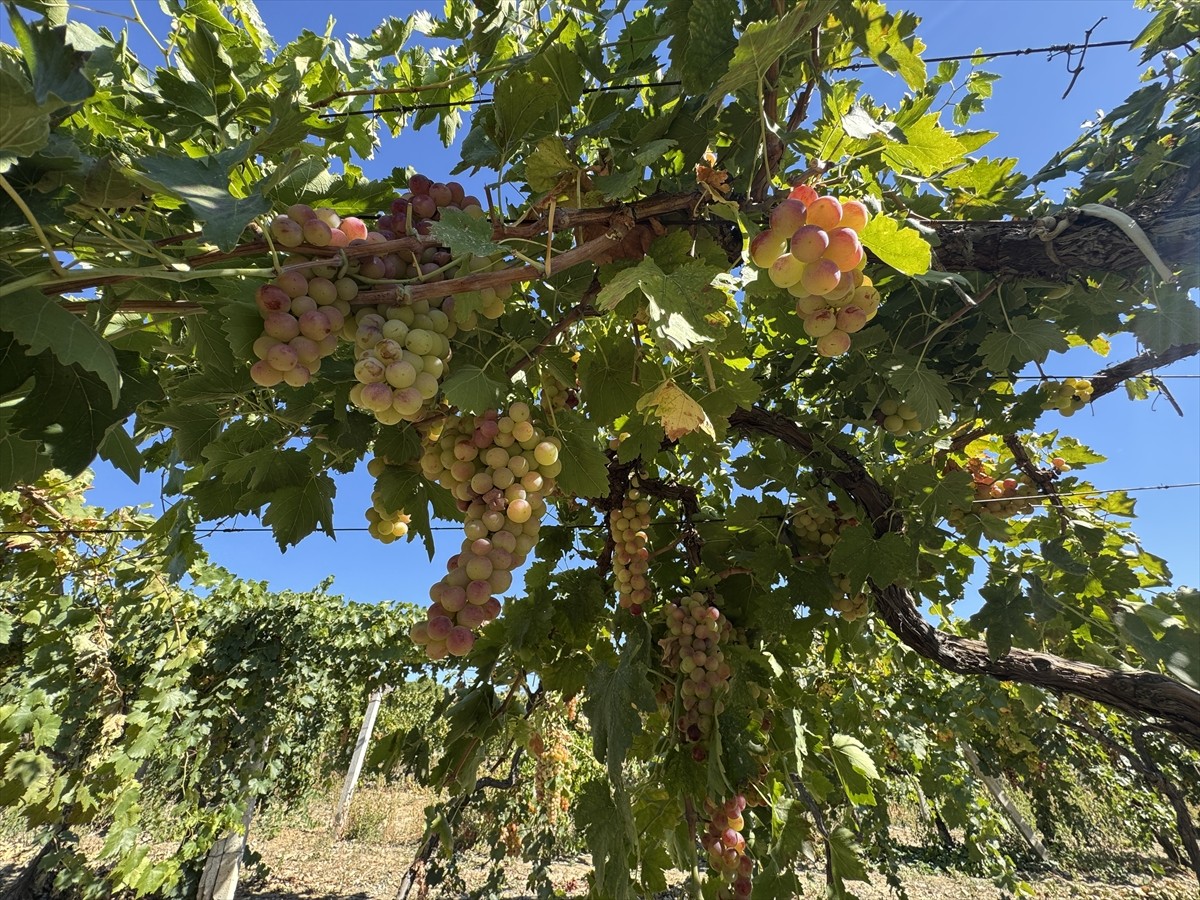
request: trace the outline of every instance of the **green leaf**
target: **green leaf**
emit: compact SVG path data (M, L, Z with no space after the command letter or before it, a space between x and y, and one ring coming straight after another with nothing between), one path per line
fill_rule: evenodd
M11 4L8 8L9 21L31 76L34 97L37 103L48 107L47 112L62 106L82 103L94 94L94 88L83 74L81 68L86 57L66 43L67 26L52 27L43 21L29 26Z
M447 402L468 413L480 414L489 409L495 409L504 390L504 386L495 381L483 370L476 366L467 365L456 369L441 385Z
M452 208L441 209L440 219L431 226L431 234L447 247L455 258L472 254L483 257L504 251L504 247L492 241L492 228L486 217L475 219L464 211Z
M606 764L611 778L619 781L623 763L636 735L641 731L641 712L652 712L656 707L654 696L648 680L643 656L646 649L642 630L636 629L630 633L615 669L604 663L599 663L588 678L584 708L593 729L594 754L598 761Z
M579 376L582 400L593 422L598 425L610 423L620 416L631 413L643 391L641 387L633 383L636 366L636 350L629 335L618 332L609 335L594 345L590 352L581 359L579 366Z
M405 466L388 465L376 481L375 491L390 510L402 510L412 518L409 524L409 539L419 534L424 542L430 561L434 558L435 549L429 516L430 503L428 482L419 473Z
M1009 329L993 331L980 342L979 351L987 368L996 373L1004 373L1019 369L1031 361L1044 362L1051 351L1064 352L1068 349L1067 341L1057 326L1043 319L1033 319L1022 316L1014 316L1009 319Z
M274 493L263 519L263 523L271 527L281 551L290 545L294 545L320 527L322 531L330 537L334 537L332 517L333 513L332 499L336 489L333 480L323 473L314 473L307 481L284 488Z
M807 52L807 45L801 40L809 30L824 20L837 5L827 0L809 0L776 19L749 24L742 33L727 70L709 92L701 113L720 103L727 96L762 81L767 71L786 52Z
M607 465L607 458L595 443L594 430L576 416L560 410L556 415L556 420L561 430L559 435L563 445L560 451L562 470L557 479L560 489L568 494L584 498L598 498L607 497L609 493Z
M887 382L902 400L910 404L917 414L919 420L927 429L938 421L941 411L952 409L954 401L946 382L942 377L911 356L896 354L880 360L881 366L886 366L884 373Z
M848 576L856 590L870 578L880 587L892 584L900 577L913 571L916 563L915 550L901 535L889 532L876 539L872 526L858 525L842 531L829 559L830 570Z
M733 25L739 11L738 0L671 0L667 8L666 17L674 29L670 49L672 65L678 70L684 92L690 95L703 93L717 76L725 72L737 46Z
M836 734L831 737L830 749L836 771L851 802L862 805L875 805L875 797L870 783L879 779L878 771L861 742L854 738L843 734Z
M542 125L535 130L535 126L559 103L559 96L550 78L526 72L508 74L497 82L493 92L494 129L491 136L505 159L511 157L518 144L522 141L541 136L549 131L552 126Z
M5 99L0 105L0 174L7 171L15 162L15 158L29 156L47 145L50 134L50 117L37 102L30 86L5 69L0 68L0 95Z
M229 161L221 155L198 158L159 156L141 157L138 163L147 174L152 186L187 203L193 214L202 225L204 237L224 251L232 251L247 226L252 220L269 212L271 204L257 190L242 198L234 197L229 188Z
M902 273L910 275L921 275L929 270L932 258L930 245L915 229L901 226L893 220L884 216L874 216L860 234L863 245L881 261Z
M1160 352L1170 347L1200 342L1200 307L1187 296L1187 291L1182 290L1160 290L1155 298L1155 308L1150 310L1138 310L1133 318L1133 331L1150 350Z
M842 881L857 881L868 882L869 878L862 857L862 852L855 840L854 833L846 826L837 826L829 835L828 846L831 867L838 893L842 896L847 896Z
M716 269L699 260L692 260L669 273L664 272L654 260L646 257L635 266L620 271L600 290L596 301L599 309L610 310L635 289L640 289L647 299L647 310L655 335L678 349L689 349L701 343L711 342L720 332L705 321L704 314L723 304L725 296L711 287L711 282L717 273Z
M142 470L142 458L136 444L125 428L118 425L111 428L98 448L100 457L128 476L135 484L139 483Z
M63 365L77 364L82 368L97 375L108 388L114 405L120 391L120 377L113 349L96 331L59 305L57 301L35 290L26 290L5 298L0 304L0 330L10 333L18 342L27 347L28 355L35 356L48 349Z
M530 187L534 192L543 193L549 191L558 183L564 174L580 172L578 164L569 154L561 137L549 136L539 141L535 150L526 158L525 177Z
M904 140L886 144L881 157L897 172L915 172L923 176L930 176L961 160L967 151L964 145L939 124L937 114L931 114L903 127Z
M596 896L611 900L633 900L634 895L630 881L630 857L634 847L634 837L627 823L630 817L621 813L610 793L609 784L602 778L585 783L575 803L574 821L582 823L585 839L595 869Z

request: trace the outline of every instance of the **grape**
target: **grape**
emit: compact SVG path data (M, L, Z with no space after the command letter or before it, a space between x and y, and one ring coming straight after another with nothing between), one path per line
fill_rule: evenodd
M634 486L625 493L621 508L612 510L609 515L609 526L614 546L613 559L613 570L618 589L618 603L621 608L629 609L634 615L640 615L653 598L645 576L648 566L649 555L646 530L650 523L650 504L641 497L641 492Z
M775 286L781 288L787 288L799 282L805 272L805 264L790 253L787 253L779 257L768 269L768 277Z
M768 268L788 250L788 242L772 230L765 230L754 237L750 244L750 257L754 264L761 268Z
M250 370L250 376L257 385L265 387L273 387L279 384L283 379L283 373L271 365L266 359L254 363Z
M804 330L810 337L821 338L832 332L837 326L837 316L832 309L822 309L806 317L803 321Z
M814 225L804 225L794 232L790 241L790 247L792 255L804 263L811 263L821 258L828 248L830 241L829 233Z
M360 219L356 217L348 217L341 220L340 228L347 236L351 240L365 240L368 235L368 230L366 224Z
M842 228L847 228L861 234L870 218L870 214L866 206L861 201L851 200L842 203L842 214L838 225Z
M295 351L287 344L280 343L270 348L267 354L266 361L272 367L281 372L285 372L297 365L298 357Z
M298 388L302 387L308 383L310 379L310 373L309 369L299 363L291 368L283 372L283 379L289 386Z
M847 272L854 269L863 258L863 248L857 233L850 229L838 227L828 233L828 248L824 254L825 258L835 263L842 272Z
M842 355L849 350L851 342L849 335L840 329L836 329L818 340L817 349L820 355L826 357L834 357Z
M306 243L316 247L328 247L332 240L332 232L329 225L317 218L312 218L303 224L303 235Z
M867 321L866 313L859 307L851 305L845 307L838 311L836 321L837 327L842 331L848 333L856 333L864 327Z
M840 202L832 196L821 196L814 200L808 205L807 216L807 223L829 231L837 227L843 214Z
M292 303L292 297L278 286L274 284L267 284L259 287L256 292L256 303L261 315L265 317L278 313L289 313Z
M331 322L321 310L312 310L302 314L299 318L299 329L304 336L316 341L322 340L332 332Z
M798 199L785 199L773 209L770 215L770 230L780 235L789 235L806 224L807 206Z
M292 300L291 312L294 317L298 318L306 312L317 310L317 305L315 300L305 294L304 296L297 297Z

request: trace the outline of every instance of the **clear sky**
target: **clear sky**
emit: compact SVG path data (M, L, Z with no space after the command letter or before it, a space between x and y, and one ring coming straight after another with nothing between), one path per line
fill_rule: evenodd
M1060 98L1070 80L1064 55L1047 61L1046 53L991 61L983 68L1002 75L984 112L971 124L1000 134L983 152L990 156L1018 156L1020 170L1029 174L1079 135L1081 123L1122 102L1138 84L1138 54L1121 47L1089 51L1083 72L1067 99ZM398 599L424 603L426 587L444 573L444 560L459 548L460 534L453 528L437 533L438 559L431 568L420 541L382 546L364 533L342 533L336 541L316 534L282 555L269 533L214 534L201 540L213 559L242 577L269 581L273 587L306 590L330 574L335 577L334 590L358 601ZM889 5L908 8L925 19L918 32L927 45L927 57L1082 42L1085 30L1107 16L1092 36L1095 41L1132 38L1144 27L1149 15L1120 0L927 0ZM1131 403L1118 391L1061 423L1064 429L1111 459L1088 472L1100 489L1200 481L1200 380L1173 379L1166 381L1188 416L1180 419L1165 401ZM1134 525L1148 549L1168 559L1178 584L1200 584L1200 488L1136 494L1140 518ZM334 35L369 33L386 15L404 15L427 4L357 0L259 0L259 7L273 36L282 44L306 28L323 33L331 11L337 16ZM417 133L407 131L363 165L368 176L383 177L398 165L410 165L436 179L447 176L457 157L456 151L443 149L433 128ZM97 461L92 502L104 506L160 502L157 479L133 485L126 476ZM372 482L363 468L338 480L334 526L363 526ZM1108 363L1086 350L1050 360L1045 369L1051 375L1089 375ZM118 29L125 23L104 13L130 14L125 0L88 0L92 12L72 9L72 16L93 25ZM878 100L895 103L905 89L901 81L880 72L855 73ZM129 40L142 62L153 67L163 59L142 31L131 25ZM151 29L162 36L167 21L152 2L140 4ZM1164 375L1198 375L1200 362L1193 358L1161 371ZM1115 341L1110 362L1135 354L1132 339ZM1040 424L1045 430L1057 426L1050 414ZM6 23L0 23L0 35L11 44ZM260 523L244 519L234 524L254 526ZM1060 195L1066 183L1050 188Z

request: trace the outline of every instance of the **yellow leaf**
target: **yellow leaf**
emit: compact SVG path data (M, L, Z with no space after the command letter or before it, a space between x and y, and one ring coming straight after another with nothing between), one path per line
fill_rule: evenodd
M703 431L715 440L716 436L712 423L704 409L672 380L668 379L657 388L641 397L637 403L637 410L642 411L655 410L668 439L675 440L698 429Z

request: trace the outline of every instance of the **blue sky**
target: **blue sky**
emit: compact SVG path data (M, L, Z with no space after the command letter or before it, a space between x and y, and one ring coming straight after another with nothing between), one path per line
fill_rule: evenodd
M1016 156L1027 174L1079 136L1081 123L1117 105L1138 85L1138 54L1121 48L1093 49L1068 99L1060 99L1070 79L1063 56L1048 61L1045 54L994 60L983 68L1002 75L984 112L971 125L1000 133L984 152L991 156ZM316 534L282 555L269 533L214 534L202 540L213 559L242 577L268 581L277 589L307 590L330 574L335 578L334 590L360 602L396 599L425 603L425 588L444 572L444 560L459 548L460 534L456 528L437 534L438 558L431 567L420 542L381 545L364 533L342 533L336 541ZM927 57L1077 42L1100 16L1108 16L1092 36L1097 41L1131 38L1143 28L1149 17L1130 3L1108 0L929 0L901 4L924 18L918 33L927 45ZM1063 429L1110 458L1109 462L1093 467L1088 475L1101 489L1200 481L1197 417L1200 413L1200 380L1173 379L1166 382L1189 417L1180 419L1165 401L1131 403L1119 391L1062 423ZM1178 584L1200 584L1200 488L1137 494L1139 518L1134 527L1147 548L1169 560ZM427 4L378 0L332 4L310 0L259 0L259 7L273 36L282 44L305 28L323 33L331 10L336 14L335 36L369 33L386 15L405 15ZM441 146L433 128L417 133L407 131L363 165L368 176L385 177L395 165L410 165L436 179L447 176L458 154ZM91 502L108 507L142 503L160 507L159 483L152 477L138 485L99 461ZM334 518L337 526L363 527L372 483L364 468L339 479ZM125 0L89 0L90 12L72 9L72 16L96 27L120 28L124 22L104 13L130 14ZM1089 375L1107 363L1086 349L1048 361L1048 374ZM903 94L904 83L879 71L856 72L876 99L894 104ZM161 64L162 58L140 27L130 25L132 47L146 65ZM167 20L151 1L139 5L151 29L162 36ZM1200 362L1193 358L1161 371L1171 375L1200 375ZM1115 340L1111 362L1134 354L1133 341ZM13 42L4 22L0 34L6 42ZM1042 428L1056 427L1052 416L1045 417ZM1060 195L1066 183L1051 186L1051 193ZM256 521L243 520L235 524L255 527Z

